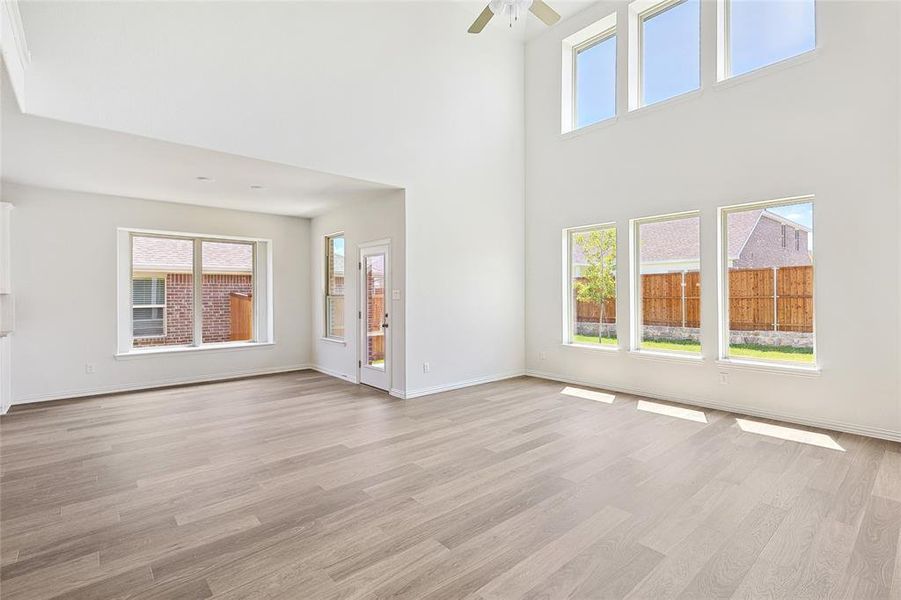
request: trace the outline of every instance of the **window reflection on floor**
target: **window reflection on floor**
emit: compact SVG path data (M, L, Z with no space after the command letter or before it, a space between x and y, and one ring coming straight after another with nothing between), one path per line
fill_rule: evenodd
M706 414L702 411L644 400L638 400L637 410L655 413L687 420L703 423L707 424Z
M830 436L826 434L807 431L802 429L777 425L740 418L736 418L736 422L743 431L756 434L812 445L844 452L844 448L840 445Z
M564 395L612 404L615 399L615 395L575 387L567 386L560 393Z

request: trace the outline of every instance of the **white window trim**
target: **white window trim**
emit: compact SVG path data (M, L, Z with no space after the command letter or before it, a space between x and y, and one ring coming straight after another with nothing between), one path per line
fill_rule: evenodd
M619 319L617 318L616 328L617 334L617 345L592 345L573 342L573 334L575 321L572 283L573 275L572 252L572 239L574 234L582 232L603 229L613 229L617 235L617 248L619 243L619 237L616 222L608 222L563 229L563 303L563 329L562 334L563 346L609 352L615 352L619 350ZM618 298L620 292L619 281L616 281L616 293Z
M729 261L728 256L727 217L731 213L805 203L815 204L814 194L773 200L752 202L718 208L718 272L717 285L718 325L719 331L717 363L726 366L742 367L761 370L798 372L803 373L819 373L820 369L816 338L817 330L817 300L816 253L812 252L811 263L814 271L813 314L813 346L814 362L809 365L784 361L757 359L746 357L729 357L730 330L728 275ZM812 210L812 220L816 219L816 211ZM813 240L808 241L813 250Z
M567 37L562 40L562 93L561 116L561 133L567 133L596 125L612 120L617 116L618 108L616 101L617 76L614 74L614 114L597 122L577 128L577 78L576 74L577 64L577 54L605 41L617 36L617 14L614 12Z
M143 356L199 350L242 348L274 344L272 261L272 241L268 239L133 228L117 228L117 347L116 356ZM164 237L171 239L185 239L193 241L194 327L193 344L186 346L135 348L133 344L133 319L131 295L132 269L132 236ZM202 245L204 241L215 242L234 242L251 243L253 247L253 286L254 304L253 327L254 335L252 341L209 344L202 343L202 278L195 275L202 272Z
M322 340L339 343L344 343L346 339L347 324L346 295L347 273L347 243L345 235L343 231L339 231L324 235L324 245L325 249L324 262L324 272L322 293L323 303L323 314L322 325L323 329ZM338 237L344 238L345 248L345 273L344 277L345 281L345 292L341 297L345 298L345 313L344 317L345 323L345 336L329 335L329 298L333 296L329 292L329 256L331 240Z
M788 61L795 61L801 57L806 57L816 51L819 45L819 38L817 34L819 30L819 14L815 0L814 5L814 47L801 53L784 58L737 75L732 74L730 29L730 12L731 0L717 0L716 4L717 14L717 55L716 59L717 77L717 84L733 79L747 77L778 65L792 64Z
M676 95L650 104L644 103L643 94L644 64L643 26L646 21L688 0L635 0L629 4L628 29L628 94L629 110L633 111L645 108L689 94L699 92L702 87L701 76L701 55L703 48L699 53L699 84L697 88ZM699 44L703 43L702 37L700 15L699 16ZM702 8L699 3L699 13Z
M164 300L163 304L134 304L132 297L132 311L136 308L163 308L163 331L162 335L143 336L133 336L133 339L143 339L147 340L160 339L164 339L167 335L167 299L168 283L166 279L166 275L161 273L146 273L132 279L132 284L135 279L162 279L164 288Z
M705 359L703 340L701 342L701 353L672 350L662 350L641 348L642 336L643 302L641 283L640 242L639 228L642 224L675 220L694 217L702 218L699 209L675 213L670 213L663 215L639 218L630 220L630 237L629 252L631 309L630 328L630 346L629 350L637 356L669 359L674 358L692 361L701 361ZM702 248L699 247L699 273L703 260ZM703 330L703 320L698 330Z

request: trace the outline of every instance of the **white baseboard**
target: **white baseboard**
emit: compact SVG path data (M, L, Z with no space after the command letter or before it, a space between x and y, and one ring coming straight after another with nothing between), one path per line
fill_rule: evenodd
M340 379L347 381L354 384L359 383L356 377L317 365L309 365L309 368L323 374Z
M406 399L406 393L402 390L391 388L393 389L389 390L389 395L401 399Z
M887 429L825 419L812 419L808 417L776 411L760 410L726 402L682 398L666 394L662 394L642 389L622 386L609 386L600 382L575 379L562 375L549 372L527 369L525 375L548 380L598 388L616 392L637 395L687 405L782 421L808 426L849 433L893 441L901 443L901 432Z
M256 369L186 378L177 378L144 382L138 384L105 386L39 395L28 396L15 400L11 406L108 394L131 392L193 384L225 381L255 376L275 374L310 369L310 365L302 364L274 368Z
M466 380L454 383L423 388L406 392L404 398L408 399L420 397L482 384L494 382L521 376L525 374L523 370L518 370L505 373L497 374L469 380Z

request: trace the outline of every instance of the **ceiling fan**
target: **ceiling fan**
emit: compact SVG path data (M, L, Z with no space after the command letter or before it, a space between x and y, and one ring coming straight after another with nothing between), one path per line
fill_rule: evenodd
M552 25L560 19L560 15L542 0L491 0L470 27L467 32L476 34L481 32L494 15L502 15L507 12L510 27L522 15L527 11L531 12L548 26Z

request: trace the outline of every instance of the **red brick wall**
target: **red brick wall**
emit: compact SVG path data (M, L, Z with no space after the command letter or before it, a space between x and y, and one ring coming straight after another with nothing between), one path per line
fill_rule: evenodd
M245 294L252 294L252 279L250 275L203 275L203 343L209 343L226 342L230 340L230 293L235 292Z
M247 294L252 293L252 275L203 275L203 343L212 343L230 341L230 304L229 297L232 292ZM166 278L166 336L162 338L138 338L133 341L133 347L147 347L191 344L193 332L193 276L189 274L177 274L169 273Z
M764 268L794 266L803 266L812 264L808 248L808 232L798 229L800 235L799 243L796 244L795 233L796 229L790 226L786 226L786 246L782 246L782 224L768 218L761 218L759 223L751 235L739 257L732 266L736 268Z

